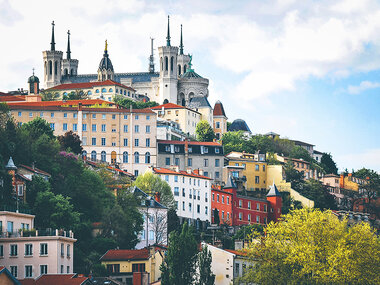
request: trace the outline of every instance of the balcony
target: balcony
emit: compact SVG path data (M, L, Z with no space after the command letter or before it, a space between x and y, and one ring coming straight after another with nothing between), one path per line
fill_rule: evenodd
M37 230L34 229L30 230L21 230L14 232L0 232L0 238L11 238L32 237L44 237L53 236L70 238L74 238L74 234L71 230L69 231L60 230L56 229L55 230L51 229L47 229Z
M14 212L19 213L27 214L31 214L31 210L26 208L20 207L19 205L18 210L16 206L10 205L1 205L0 207L0 211Z

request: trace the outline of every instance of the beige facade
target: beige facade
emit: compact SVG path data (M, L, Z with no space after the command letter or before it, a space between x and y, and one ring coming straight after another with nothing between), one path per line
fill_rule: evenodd
M54 131L54 135L63 135L70 130L78 134L82 142L83 150L83 155L88 159L95 161L102 161L114 164L118 164L120 168L133 174L137 175L145 171L147 167L156 164L156 114L150 110L142 109L132 110L111 108L83 107L45 106L46 101L32 106L25 104L15 104L10 106L12 115L18 123L26 123L32 121L35 117L40 117L46 120Z

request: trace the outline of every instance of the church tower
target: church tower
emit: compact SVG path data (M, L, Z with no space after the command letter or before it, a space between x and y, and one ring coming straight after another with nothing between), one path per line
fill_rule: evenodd
M159 87L159 99L161 104L170 102L173 103L177 103L177 86L178 82L177 69L177 65L178 47L171 46L170 39L170 32L169 15L168 17L167 38L167 42L166 46L159 47L160 66Z
M98 81L114 80L114 71L113 66L108 54L108 48L107 39L105 42L105 48L104 52L103 57L100 62L98 70Z
M54 27L55 25L53 20L52 25L52 29L51 46L50 50L46 51L43 51L44 71L44 82L45 88L50 88L55 86L61 84L61 76L63 51L56 51L55 48Z
M182 24L181 25L180 44L179 49L179 53L177 62L178 64L177 70L178 72L178 78L182 76L189 68L190 56L183 53L184 47L183 43Z
M63 59L62 68L62 73L64 77L76 76L78 73L77 74L78 66L78 60L76 59L71 59L70 39L70 31L68 31L67 34L68 34L68 38L66 55L66 59Z

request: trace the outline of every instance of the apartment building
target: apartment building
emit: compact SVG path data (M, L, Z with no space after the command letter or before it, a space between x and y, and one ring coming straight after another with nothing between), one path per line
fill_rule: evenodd
M16 279L31 278L35 278L43 274L73 273L73 262L74 258L73 253L74 241L75 243L74 235L71 231L47 230L34 230L34 215L17 212L0 211L0 264L6 267Z
M219 143L215 142L203 142L191 141L157 140L157 167L169 168L171 166L177 166L181 170L186 170L187 168L198 169L203 169L203 175L212 179L216 183L222 183L222 173L224 162L223 146Z
M135 175L136 176L146 170L148 166L156 165L156 132L157 128L156 121L156 114L148 109L123 109L119 108L113 103L102 100L75 100L71 101L53 101L9 104L14 119L20 124L30 122L36 117L40 117L46 120L54 131L55 136L63 135L70 130L79 135L82 142L83 150L83 157L90 160L98 162L106 162L117 165L122 169Z

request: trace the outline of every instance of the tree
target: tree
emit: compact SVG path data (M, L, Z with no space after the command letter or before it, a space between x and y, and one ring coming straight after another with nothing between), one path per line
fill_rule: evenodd
M81 145L81 141L79 136L71 131L67 132L63 135L57 137L58 140L61 146L61 150L67 150L72 152L76 154L81 154L83 149Z
M57 92L46 91L42 91L40 94L42 99L42 101L53 101L58 99L59 97L59 93Z
M205 120L201 120L196 126L196 137L198 141L205 142L212 142L215 137L215 134L213 129L209 123Z
M54 135L53 131L48 122L40 117L36 117L36 118L29 122L22 125L22 129L26 130L32 139L36 139L40 137L44 134L45 134L49 137L47 138L53 139Z
M176 212L176 209L174 208L169 208L168 211L168 218L167 231L169 235L172 231L179 231L180 229L180 223L179 218Z
M260 284L380 284L380 276L378 272L380 264L380 241L377 237L374 230L366 223L357 224L349 228L346 220L341 221L329 211L322 211L315 209L303 209L290 211L282 220L276 223L270 223L266 228L266 236L253 236L254 240L247 251L252 262L252 266L244 277L245 281Z
M168 221L167 212L161 211L157 208L153 208L151 213L149 213L149 217L153 217L153 223L149 224L154 233L155 240L155 244L163 244L167 242L168 230Z
M32 180L33 181L27 182L26 192L27 191L26 197L27 201L27 202L30 208L34 208L35 203L37 196L40 192L44 192L52 190L51 189L50 183L41 177L37 175L33 175Z
M211 253L208 249L206 244L202 247L202 251L198 253L198 263L199 275L199 279L197 283L199 285L214 285L215 283L215 274L212 273L211 268L212 258Z
M322 155L320 164L325 172L327 173L325 174L337 174L338 170L336 164L332 158L332 155L329 153L323 153Z
M126 98L123 96L118 95L114 97L114 102L120 106L129 109L131 105L132 107L132 109L141 109L153 107L160 105L156 102L152 101L145 102L141 101L135 101L131 99L127 98Z
M71 92L66 96L64 94L64 100L83 100L88 99L88 96L83 90L79 89Z
M237 131L239 132L228 132L223 134L222 138L222 142L224 150L224 153L228 154L232 151L242 152L244 151L249 152L247 146L247 139L244 135L242 131Z
M193 235L193 231L191 227L189 227L187 223L184 222L181 233L174 231L170 234L168 250L164 262L161 264L160 269L162 273L162 285L171 285L175 284L188 285L193 284L196 279L196 268L198 248L197 243Z
M160 193L160 203L169 208L176 208L176 204L174 198L170 185L165 181L158 176L152 173L147 171L143 175L139 175L133 185L137 187L144 192L149 195L154 197L156 192Z
M294 146L290 152L289 157L292 158L298 159L302 159L308 162L312 162L313 160L313 158L312 158L307 150L300 146Z

